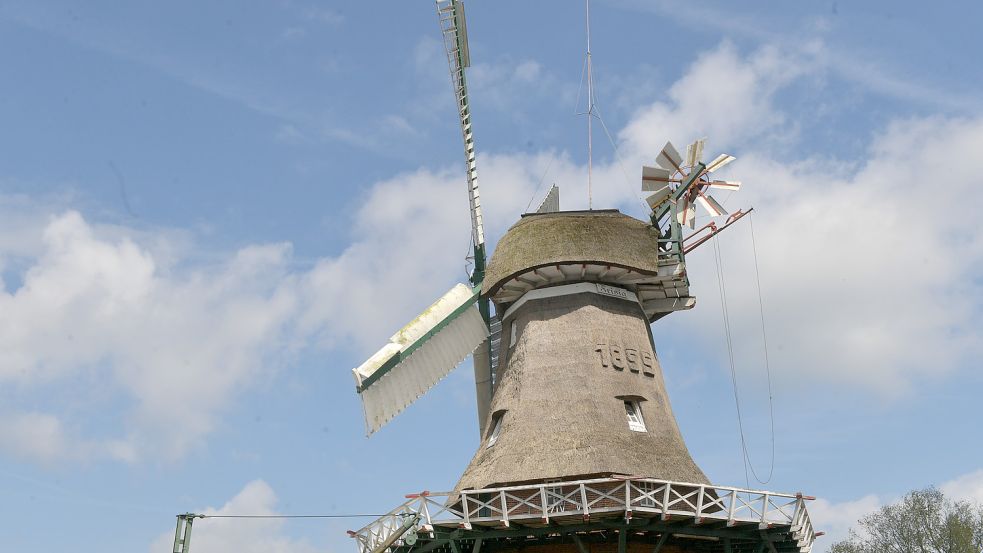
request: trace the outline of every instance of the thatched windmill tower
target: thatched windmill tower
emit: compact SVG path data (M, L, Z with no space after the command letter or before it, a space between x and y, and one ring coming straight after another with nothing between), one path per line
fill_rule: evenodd
M529 548L576 553L595 551L809 551L815 537L802 496L713 486L689 455L672 413L649 323L674 311L694 307L685 266L685 254L747 213L739 210L718 227L714 222L683 237L683 226L693 226L697 203L715 217L727 214L709 194L710 188L739 188L739 183L711 180L711 173L734 159L723 154L708 164L702 163L702 140L690 146L685 160L669 143L657 157L658 167L642 168L642 189L649 191L650 221L638 220L613 210L559 211L558 190L552 189L538 212L525 214L500 240L487 266L465 74L469 62L462 4L456 0L436 1L460 112L466 154L475 266L471 286L459 284L391 338L390 342L353 372L372 434L473 352L481 444L453 492L415 494L388 515L353 533L362 553L479 552L484 548L507 551Z
M608 211L552 212L525 215L498 243L482 285L481 295L490 298L501 315L502 338L498 345L499 366L490 407L490 418L483 427L483 442L457 487L463 489L625 474L652 476L675 481L708 483L686 449L671 411L648 323L671 310L693 305L684 280L676 263L660 264L659 234L649 225L612 210Z

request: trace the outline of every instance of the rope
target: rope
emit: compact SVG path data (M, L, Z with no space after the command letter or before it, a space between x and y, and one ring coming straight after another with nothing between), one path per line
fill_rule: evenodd
M632 186L631 181L625 168L621 157L619 148L613 139L604 121L599 109L595 106L597 113L597 117L605 134L613 148L617 162L625 178L625 183L639 202L643 209L643 213L649 213L651 210L646 201L642 199L637 188Z
M530 199L526 207L525 212L528 213L530 208L533 201L537 196L542 184L546 177L556 156L556 152L557 151L553 150L549 161Z
M749 226L751 237L755 271L755 276L758 295L760 317L764 356L768 387L769 409L771 432L771 465L767 479L762 482L755 474L755 478L761 483L766 485L773 477L775 465L775 427L773 403L773 399L772 380L770 366L769 351L764 314L763 303L755 238L753 226L753 212L749 220Z
M763 303L761 299L760 282L757 259L752 226L752 242L754 253L756 280L758 284L759 304L765 352L765 362L768 385L769 408L771 439L771 460L769 472L766 479L762 479L758 474L749 456L746 437L743 426L743 417L740 398L731 328L725 282L722 256L717 237L713 237L714 251L714 257L718 282L718 289L720 294L722 315L735 403L747 486L750 487L749 479L751 474L760 484L767 484L773 478L775 463L775 439L773 398L770 365L764 324Z
M750 488L748 469L749 460L747 454L746 442L743 427L741 408L733 349L733 344L729 318L728 305L723 275L722 258L717 237L715 235L712 240L718 285L718 290L721 300L722 317L733 389L742 450L742 459L744 466L747 487Z

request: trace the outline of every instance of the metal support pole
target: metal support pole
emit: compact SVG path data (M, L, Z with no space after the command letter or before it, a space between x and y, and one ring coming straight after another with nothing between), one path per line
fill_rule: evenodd
M572 538L579 552L580 553L589 553L588 549L585 546L583 542L578 535L572 533Z
M415 514L412 516L406 516L401 525L380 543L379 543L372 549L371 553L383 553L408 531L416 532L415 527L419 520L419 514Z
M659 553L662 548L668 540L670 536L669 532L663 532L660 537L654 548L652 553Z
M761 540L767 548L770 553L778 553L777 549L772 541L768 535L763 531L759 531L760 538Z
M194 518L202 518L205 516L191 513L185 513L183 514L178 514L173 548L173 553L189 553L193 522Z

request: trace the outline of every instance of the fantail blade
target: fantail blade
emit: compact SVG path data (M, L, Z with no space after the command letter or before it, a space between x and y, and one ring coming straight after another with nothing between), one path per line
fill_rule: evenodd
M698 139L688 146L687 150L686 165L690 167L695 166L697 163L702 161L703 150L705 142L705 138L703 139Z
M654 191L671 182L679 182L679 179L671 179L672 171L666 169L654 167L642 166L642 191Z
M673 172L681 170L683 160L681 156L674 147L671 142L667 142L662 150L656 159L656 162L663 168Z
M736 159L735 157L728 154L721 154L711 162L711 163L707 165L707 172L713 172L718 170Z
M723 181L719 180L717 181L711 181L708 186L711 188L724 190L737 191L741 188L741 181Z
M715 217L727 214L727 212L713 197L701 193L697 196L696 200L711 216Z
M646 200L649 206L654 210L657 206L661 204L668 198L672 191L669 185L663 185L663 187L655 190L655 192L647 197Z

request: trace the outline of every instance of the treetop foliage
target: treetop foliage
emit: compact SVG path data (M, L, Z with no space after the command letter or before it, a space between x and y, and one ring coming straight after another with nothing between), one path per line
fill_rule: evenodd
M858 526L851 529L848 538L833 545L829 553L983 553L983 506L965 501L954 501L934 487L910 492L898 503L885 506L860 520Z

